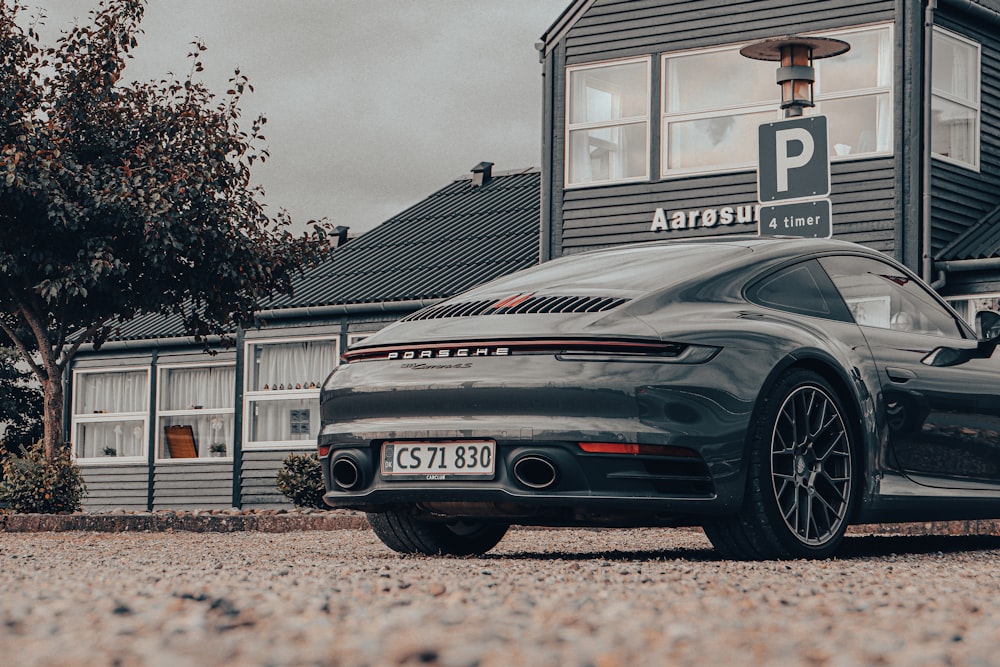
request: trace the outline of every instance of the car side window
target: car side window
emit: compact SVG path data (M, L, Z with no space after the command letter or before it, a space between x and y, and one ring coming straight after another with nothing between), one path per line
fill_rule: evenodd
M763 306L805 315L849 322L852 321L850 314L826 273L816 264L815 259L786 267L766 276L746 290L748 299Z
M840 293L857 323L862 326L956 338L964 338L962 331L955 319L924 286L892 265L870 258L855 256L832 256L818 259Z

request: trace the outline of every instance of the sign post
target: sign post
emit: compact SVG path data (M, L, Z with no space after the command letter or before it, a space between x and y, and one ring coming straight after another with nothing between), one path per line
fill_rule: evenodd
M833 57L850 51L850 43L833 38L788 35L766 39L740 48L740 54L750 59L777 62L776 81L781 89L781 107L784 111L786 121L762 124L758 131L758 200L762 204L758 233L763 236L788 235L812 237L832 237L830 190L829 134L826 116L804 116L804 107L814 107L813 84L815 80L814 60Z

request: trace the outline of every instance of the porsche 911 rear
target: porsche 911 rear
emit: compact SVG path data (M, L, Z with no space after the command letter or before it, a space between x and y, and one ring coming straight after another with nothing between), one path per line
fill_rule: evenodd
M330 505L428 519L468 519L551 525L673 525L690 522L693 515L731 510L742 498L742 479L739 474L747 423L762 379L761 350L743 350L687 341L662 341L631 317L613 314L614 308L599 313L502 315L418 320L404 323L421 343L389 343L350 350L322 393L322 430L318 440ZM615 336L543 336L540 331L589 331L614 330ZM445 331L451 339L426 340ZM473 336L488 327L494 335Z
M746 477L745 454L748 424L765 379L786 351L771 338L749 335L738 297L743 284L741 272L728 279L727 266L740 268L751 251L737 244L724 247L636 248L560 260L505 278L404 318L344 353L340 365L325 383L321 398L322 426L318 441L329 505L367 511L372 528L389 547L402 552L467 554L484 552L497 543L510 523L544 525L672 525L700 523L703 517L733 513L742 503ZM702 293L687 301L682 291L710 271L723 296Z

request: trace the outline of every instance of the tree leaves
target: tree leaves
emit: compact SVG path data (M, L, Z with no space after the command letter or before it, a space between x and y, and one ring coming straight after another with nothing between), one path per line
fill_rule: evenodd
M98 344L108 331L105 322L149 311L181 315L190 334L202 337L230 332L248 323L262 299L275 290L289 290L292 276L330 251L322 233L293 237L286 213L268 214L260 187L251 187L251 167L268 156L261 131L267 119L255 118L247 132L241 125L240 98L253 87L238 69L230 81L230 92L219 98L196 78L206 45L194 42L187 77L125 84L120 80L131 50L139 43L143 0L102 0L85 21L62 33L55 46L42 45L34 31L18 27L23 5L0 3L0 266L3 272L0 310L21 323L37 339L21 346L39 350L45 377L58 378L83 340L69 337L71 332L89 331Z

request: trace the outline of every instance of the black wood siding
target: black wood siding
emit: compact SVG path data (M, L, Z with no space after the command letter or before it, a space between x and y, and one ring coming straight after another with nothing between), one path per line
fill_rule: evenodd
M242 509L265 509L288 508L294 507L276 487L276 476L284 460L293 451L285 450L274 450L268 451L244 450L241 480ZM316 452L314 448L295 452L297 454L308 454Z
M893 0L814 0L810 1L750 0L733 2L724 0L599 0L566 36L567 62L571 64L665 51L672 51L753 40L785 34L820 30L894 20L894 4Z
M94 512L107 511L115 509L124 509L132 511L143 511L147 510L148 468L144 463L124 465L80 466L87 489L87 495L83 503L86 510Z
M563 189L565 170L565 66L639 55L652 56L651 174L659 173L659 55L665 52L735 43L790 33L822 30L896 20L896 1L822 0L795 2L756 0L729 3L722 0L602 0L596 3L552 51L552 69L546 90L551 123L546 129L546 162L552 167L544 182L552 191L544 200L551 230L548 251L553 257L614 244L710 234L756 233L754 225L742 225L651 233L650 228L656 208L672 211L756 204L756 173L752 171L652 180L648 182ZM835 163L832 169L835 237L863 243L889 253L899 252L902 183L897 165L903 151L901 102L902 76L896 75L896 157ZM897 24L895 38L898 46L903 39L904 28ZM897 69L903 57L898 49L895 54Z
M987 213L1000 204L1000 26L971 21L967 15L946 13L939 9L936 19L938 25L980 43L981 47L981 82L980 172L978 172L936 159L932 161L932 248L935 253L979 221Z
M224 460L217 463L179 463L159 462L155 465L153 484L153 509L179 509L183 510L204 509L221 509L233 507L232 490L232 461Z
M667 212L733 205L756 205L756 174L751 172L744 173L677 179L650 184L635 184L577 191L565 197L563 245L566 254L609 245L672 238L684 238L709 234L715 235L756 233L756 226L745 224L717 225L710 230L704 228L651 232L650 227L657 206ZM893 158L840 162L832 168L835 185L832 198L834 215L834 235L839 239L864 243L886 252L893 251L896 201Z

